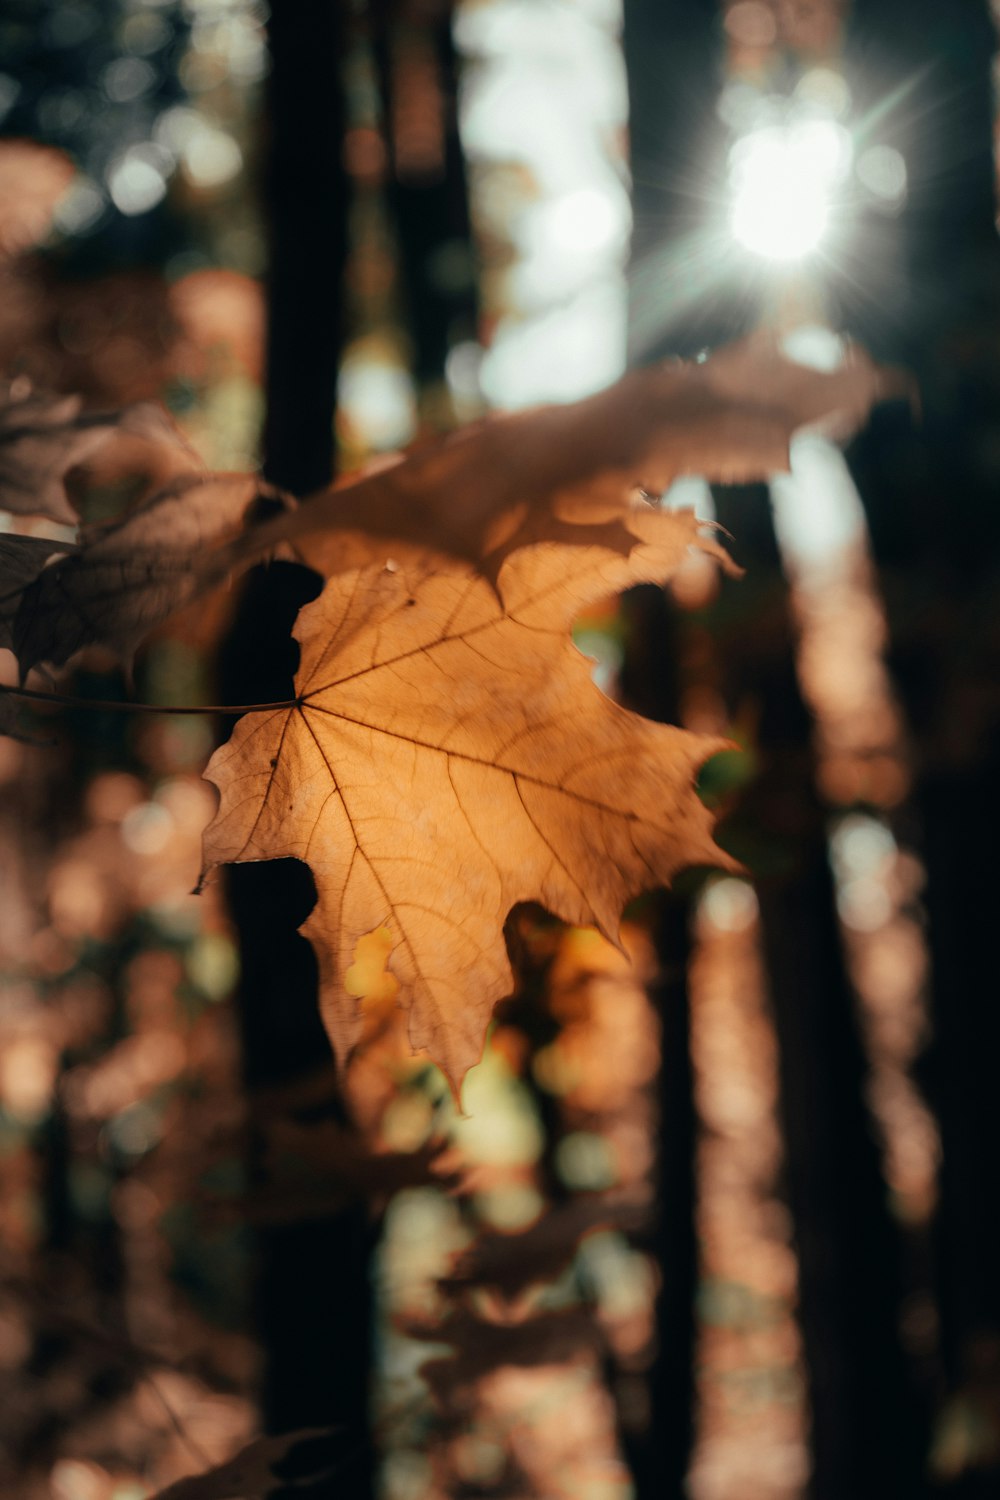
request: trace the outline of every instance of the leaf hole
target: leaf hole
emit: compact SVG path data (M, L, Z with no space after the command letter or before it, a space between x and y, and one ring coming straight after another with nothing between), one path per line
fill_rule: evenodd
M354 961L345 973L345 988L349 994L361 1000L363 1010L385 1006L395 1001L399 991L399 983L387 966L394 943L389 928L383 925L359 938L354 948Z

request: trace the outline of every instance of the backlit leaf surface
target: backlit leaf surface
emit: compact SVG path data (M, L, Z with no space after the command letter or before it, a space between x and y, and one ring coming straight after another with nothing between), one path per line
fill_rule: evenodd
M628 550L632 541L621 528L614 538L608 524L626 519L636 485L655 495L686 474L724 483L750 482L789 469L789 445L795 432L810 426L844 442L863 425L876 402L912 395L912 383L904 373L875 365L860 347L849 348L844 364L831 372L808 368L785 357L774 335L764 329L700 362L670 361L631 372L614 385L582 401L492 417L308 497L298 510L231 544L232 563L281 541L293 542L305 561L327 576L340 569L391 556L400 560L430 550L472 562L494 582L516 548L555 539L584 546L594 540Z
M308 863L316 879L318 902L303 928L318 953L323 1019L341 1058L357 1041L361 1020L350 974L359 938L384 924L394 940L389 964L399 981L413 1048L427 1050L456 1086L479 1057L491 1009L513 986L502 926L513 905L533 899L570 923L594 924L616 939L623 904L691 864L727 862L711 837L712 818L693 791L698 768L723 742L646 721L610 702L593 683L590 664L571 643L569 625L584 604L642 579L667 577L699 537L693 513L668 514L639 503L627 517L632 549L627 557L608 546L543 543L516 551L499 579L506 609L485 577L463 565L363 568L333 577L318 600L301 611L296 632L302 651L295 706L246 715L206 772L221 790L221 808L206 833L205 864L294 856Z

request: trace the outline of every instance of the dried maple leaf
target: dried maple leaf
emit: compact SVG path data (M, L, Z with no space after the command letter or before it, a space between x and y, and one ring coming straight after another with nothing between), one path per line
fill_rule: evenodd
M5 402L0 409L0 508L11 512L42 515L64 524L75 525L78 518L66 496L63 480L67 471L85 459L105 438L106 430L92 424L81 425L81 399L76 396L49 398L27 396Z
M803 425L823 422L845 437L862 422L875 401L907 391L905 376L877 368L860 350L832 374L805 369L784 358L771 335L756 335L698 365L676 362L634 372L608 390L582 402L494 418L332 488L272 521L247 517L248 501L258 490L254 476L207 476L165 415L152 405L109 414L80 413L75 397L54 403L30 396L0 409L0 504L73 520L62 487L63 475L109 436L131 434L155 445L159 491L123 521L83 532L76 555L38 574L19 601L5 590L1 602L16 641L22 675L41 661L61 666L83 645L106 644L127 661L142 636L173 612L250 563L285 546L326 575L396 557L412 561L432 555L471 561L496 585L508 556L539 540L603 546L627 555L635 541L626 523L635 487L659 490L680 474L697 473L718 481L757 478L787 466L790 436Z
M640 580L667 577L699 537L694 513L665 513L640 502L627 518L632 552L544 543L515 552L500 578L506 608L487 580L470 567L367 568L334 577L318 600L301 611L296 632L302 650L295 705L246 715L205 772L221 791L221 808L205 834L205 865L283 857L306 860L316 878L318 901L303 928L318 953L323 1020L342 1060L358 1039L361 1019L350 972L361 937L384 924L394 942L389 964L400 984L413 1048L427 1050L456 1087L479 1057L492 1006L513 987L502 927L514 904L536 900L567 922L595 925L616 940L622 908L638 891L666 883L686 865L728 863L711 838L712 817L693 790L699 766L726 743L641 719L603 697L568 632L582 605Z
M70 554L46 567L40 567L15 596L0 601L23 678L39 662L61 667L82 648L95 645L109 649L128 666L138 645L151 630L201 592L204 581L192 567L192 559L239 532L258 498L274 499L276 492L253 475L195 475L175 480L122 519L85 531L81 545L73 549L51 547Z
M862 349L850 347L842 367L828 373L805 367L785 357L774 335L763 330L697 363L674 361L631 372L613 386L585 400L490 418L313 495L297 511L233 545L233 562L282 540L294 542L304 560L324 574L376 560L377 548L399 560L431 550L473 562L494 581L514 549L545 539L586 545L594 540L627 552L633 540L618 523L627 515L636 485L658 494L679 476L693 474L718 482L745 482L788 469L791 436L804 426L819 426L842 442L860 428L877 402L912 395L912 382L904 373L876 366Z
M74 544L38 537L15 535L0 535L0 648L14 650L14 621L18 605L25 588L32 583L54 556L75 552Z
M146 403L112 412L83 412L81 398L75 395L55 397L28 392L20 396L13 394L0 403L0 510L46 517L73 526L79 520L65 493L65 475L118 433L126 433L183 454L183 467L194 470L201 466L163 409Z
M46 741L22 725L23 706L15 697L11 696L0 685L0 735L27 744L46 744Z

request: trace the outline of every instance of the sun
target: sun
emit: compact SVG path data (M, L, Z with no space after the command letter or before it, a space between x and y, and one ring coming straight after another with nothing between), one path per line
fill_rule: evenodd
M750 131L735 142L731 150L729 169L731 193L730 230L742 246L770 261L789 262L804 259L821 245L828 231L835 198L850 169L853 154L850 134L844 127L829 119L791 119L785 122L767 125Z

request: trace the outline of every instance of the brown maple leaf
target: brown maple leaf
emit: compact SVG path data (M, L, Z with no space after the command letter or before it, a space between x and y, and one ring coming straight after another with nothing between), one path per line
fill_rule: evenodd
M494 582L514 549L547 539L586 545L595 541L628 552L633 540L620 523L628 516L636 486L657 494L683 474L724 483L750 482L788 469L790 439L801 428L815 425L843 443L863 425L875 403L914 395L912 381L904 372L877 366L861 348L850 346L843 367L829 372L808 368L787 358L774 335L764 329L700 362L671 361L631 372L613 386L579 402L496 416L349 478L307 499L297 511L232 544L233 564L279 540L293 542L304 560L325 575L376 560L377 551L400 560L431 551L474 562Z
M205 870L220 863L296 856L308 863L316 879L318 901L303 928L318 953L323 1019L341 1060L358 1040L362 1016L350 974L359 938L384 925L394 941L389 965L400 984L413 1048L427 1050L456 1087L480 1055L491 1010L513 985L502 927L514 904L536 900L567 922L597 926L616 941L623 905L641 890L667 883L683 866L729 863L711 839L712 818L693 790L699 767L726 743L646 721L607 700L591 680L590 665L571 643L569 625L584 604L641 580L669 576L699 537L694 513L665 513L640 502L628 516L632 552L544 543L517 551L504 567L504 607L488 581L467 565L359 569L336 577L298 619L301 658L295 705L246 715L205 772L221 791L221 805L205 836Z
M330 488L272 520L247 510L259 483L253 475L206 475L163 411L148 404L109 414L81 413L76 398L25 398L0 409L0 505L73 519L62 488L64 474L110 436L140 438L156 459L157 492L124 520L84 530L74 554L0 597L24 675L37 663L60 665L86 644L104 644L127 661L143 636L174 612L260 558L287 548L326 576L377 562L443 557L471 561L496 586L508 556L540 540L602 546L627 555L636 540L628 522L637 485L657 492L682 473L720 481L758 478L787 467L790 438L803 425L823 423L845 438L862 423L874 402L909 390L905 376L876 366L856 349L842 369L825 374L785 359L771 334L757 334L697 365L674 362L631 373L611 388L581 402L492 418Z
M85 530L79 547L51 549L69 554L39 569L19 590L0 598L0 626L5 618L22 677L41 662L61 667L82 648L95 645L111 650L127 667L143 638L162 621L201 594L204 581L191 561L252 524L255 502L262 500L271 507L293 503L254 475L201 474L184 475L158 491L124 518ZM22 560L26 568L33 560L29 552Z
M82 411L79 397L52 397L19 390L17 381L5 401L0 401L0 508L75 525L79 519L66 493L66 474L77 469L75 486L83 495L94 485L124 478L153 491L124 518L80 527L74 542L18 534L0 537L0 645L17 653L22 679L39 663L61 666L82 647L94 644L110 647L128 666L136 645L150 629L202 590L192 559L199 550L232 538L259 486L253 476L210 475L164 409L149 402L108 412Z
M74 544L46 538L6 534L0 536L0 648L14 650L14 622L19 604L25 588L33 582L55 555L73 553L76 549Z
M79 519L65 492L65 475L117 435L125 433L178 456L180 467L193 471L202 467L164 410L149 402L109 412L84 411L79 395L54 396L18 390L17 383L0 403L0 509L20 514L40 515L67 525L75 525Z

